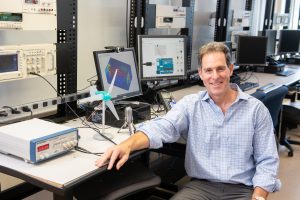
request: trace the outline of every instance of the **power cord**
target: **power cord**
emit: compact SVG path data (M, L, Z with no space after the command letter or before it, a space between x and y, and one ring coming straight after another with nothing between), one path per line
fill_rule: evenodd
M30 117L31 119L33 115L32 108L31 110L28 106L24 106L21 108L23 112L30 112L31 113Z
M4 106L1 108L6 108L10 109L12 114L19 114L22 112L20 111L15 108L13 108L9 106Z
M77 146L74 148L77 152L78 151L82 153L91 154L95 155L100 156L104 153L100 152L102 153L98 153L89 151L84 148Z
M152 66L152 62L146 62L141 65L145 66Z
M77 90L77 92L79 92L85 90L91 86L94 85L97 80L91 80L96 77L98 76L96 75L95 75L91 77L86 80L88 83L89 81L89 86L87 86L82 89Z
M1 111L0 113L0 117L7 117L8 115L9 114L5 111Z
M76 117L81 120L82 124L85 124L83 125L87 126L99 134L101 136L115 145L117 144L112 140L100 132L100 130L98 130L96 131L95 128L92 127L81 118L72 108L66 101L65 103L67 106ZM63 103L63 98L58 92L54 86L45 78L39 74L32 72L29 73L32 75L33 75L37 76L41 78L49 84L61 99Z

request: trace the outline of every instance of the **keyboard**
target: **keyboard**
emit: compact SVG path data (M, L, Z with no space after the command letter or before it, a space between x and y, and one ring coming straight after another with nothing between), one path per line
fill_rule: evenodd
M251 88L255 88L259 86L259 84L258 83L250 82L243 82L245 83L240 83L239 86L242 91L247 91L253 89Z
M273 83L269 83L267 84L262 86L257 89L257 91L262 91L262 92L270 88L275 86L275 84Z

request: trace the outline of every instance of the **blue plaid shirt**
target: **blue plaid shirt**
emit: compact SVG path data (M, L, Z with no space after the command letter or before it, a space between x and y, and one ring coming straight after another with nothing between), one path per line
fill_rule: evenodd
M147 123L142 124L138 129L146 134L150 141L150 148L160 148L165 143L176 142L181 136L186 139L186 145L185 166L187 174L191 177L212 181L237 184L241 183L253 187L259 186L270 192L279 190L281 183L277 178L277 174L279 166L279 159L273 130L273 125L271 117L266 107L257 99L243 92L235 86L235 88L238 92L237 98L227 111L225 115L209 96L206 91L202 91L197 94L188 95L183 98L163 117L155 119Z

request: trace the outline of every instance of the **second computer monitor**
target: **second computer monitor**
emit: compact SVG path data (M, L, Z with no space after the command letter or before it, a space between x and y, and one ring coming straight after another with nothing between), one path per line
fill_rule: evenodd
M141 80L146 81L181 79L185 79L187 70L186 65L187 56L186 47L186 36L180 35L164 35L166 36L158 35L139 35L138 39L139 41L139 58L140 72Z
M279 43L278 52L279 54L286 53L295 53L299 52L300 40L300 30L281 30L280 32Z
M239 36L238 39L238 43L237 54L236 63L241 66L242 65L265 65L266 63L267 42L267 37L261 36Z

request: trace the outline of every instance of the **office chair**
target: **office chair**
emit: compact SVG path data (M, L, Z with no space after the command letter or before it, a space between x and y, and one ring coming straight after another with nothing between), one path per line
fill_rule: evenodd
M273 124L275 129L279 134L279 128L281 116L282 106L283 100L286 95L288 92L288 88L285 86L280 86L280 87L273 90L267 93L266 94L265 99L264 97L262 101L264 104L268 109L272 118Z
M262 101L264 104L268 109L272 118L274 128L274 132L277 138L279 138L280 122L282 106L282 103L284 98L288 92L288 88L285 86L280 86L280 87L273 90L267 93L266 93L259 91L256 92L252 94L251 95Z
M282 118L281 132L280 143L284 145L288 148L289 152L288 151L288 156L291 157L293 156L293 149L291 145L292 144L300 145L300 141L291 140L286 137L286 133L287 129L297 128L297 124L298 126L300 123L300 102L292 102L288 105L283 105Z
M119 170L113 169L97 176L78 186L74 191L74 195L77 200L108 200L143 199L147 199L142 197L141 198L142 194L147 195L155 189L155 187L160 185L161 179L151 171L138 161L133 162L129 161ZM141 195L135 198L139 193Z
M257 91L253 93L250 95L256 98L261 101L263 100L263 97L264 99L266 95L267 94L262 91Z

